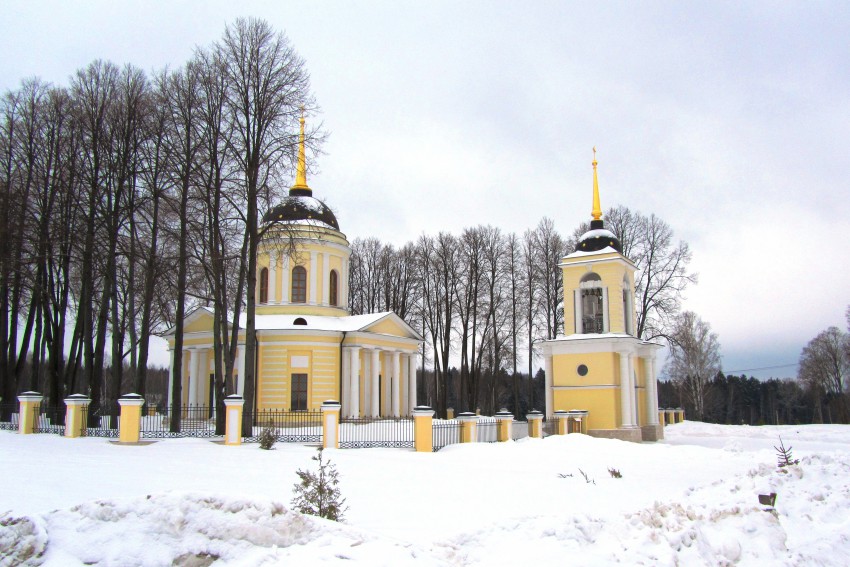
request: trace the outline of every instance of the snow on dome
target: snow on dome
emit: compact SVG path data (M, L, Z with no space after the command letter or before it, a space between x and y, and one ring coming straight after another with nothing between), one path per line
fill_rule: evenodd
M263 218L263 223L280 222L300 222L305 221L309 224L325 225L335 230L339 230L339 224L334 214L328 206L320 200L311 196L291 195L284 198L282 202L267 212Z

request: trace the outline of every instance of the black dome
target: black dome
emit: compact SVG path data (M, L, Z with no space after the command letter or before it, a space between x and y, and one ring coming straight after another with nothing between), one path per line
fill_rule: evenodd
M283 202L269 210L264 216L262 220L264 224L275 222L287 222L310 221L323 223L338 231L339 227L338 221L332 211L321 201L310 196L289 195Z
M621 244L615 235L610 231L604 228L603 220L592 220L590 230L581 237L576 248L576 252L593 252L601 250L607 247L613 248L622 254L622 248Z

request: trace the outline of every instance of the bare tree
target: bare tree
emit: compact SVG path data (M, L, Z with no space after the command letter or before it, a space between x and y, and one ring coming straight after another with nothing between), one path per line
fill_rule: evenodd
M847 380L850 375L850 358L847 353L850 348L850 336L836 327L830 327L811 340L801 353L798 376L812 391L814 399L814 422L823 423L822 402L824 395L837 400L838 420L842 422L848 421Z
M712 379L721 371L720 354L720 346L717 335L711 331L710 325L693 312L685 311L677 317L670 339L670 354L665 371L675 383L681 387L687 400L692 406L697 420L701 420L705 414L706 403Z
M258 224L260 199L268 205L278 184L270 181L283 179L291 164L296 146L290 133L295 131L303 107L313 105L309 90L309 77L304 64L284 34L274 32L267 22L256 19L239 19L227 28L216 48L227 76L226 114L230 123L230 147L240 173L245 206L245 231L248 241L246 324L246 371L244 393L247 408L252 409L255 404L255 367L256 347L255 324L257 251L261 237ZM246 411L242 430L250 431L252 411Z

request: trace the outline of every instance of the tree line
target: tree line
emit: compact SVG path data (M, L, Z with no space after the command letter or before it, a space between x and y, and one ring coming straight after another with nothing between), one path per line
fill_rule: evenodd
M425 400L436 408L438 415L444 415L447 406L465 411L479 408L488 415L505 406L517 411L543 407L544 400L533 379L539 344L563 332L564 320L561 259L574 251L580 238L590 227L585 222L566 237L557 231L551 218L543 218L536 227L521 234L507 233L488 224L465 228L457 235L446 232L423 236L397 247L374 238L353 240L350 275L350 307L353 314L391 310L403 317L426 338ZM671 227L655 215L646 215L620 205L605 211L606 227L620 239L624 253L639 267L636 279L637 336L649 340L667 340L679 313L683 291L698 278L688 270L691 254L687 243L675 240Z
M220 40L207 47L198 47L189 61L179 67L147 73L137 67L98 60L73 73L67 86L49 84L37 78L25 79L18 89L5 93L0 104L0 394L7 401L26 388L45 392L49 404L60 404L69 393L88 393L94 411L128 391L146 394L150 335L174 327L176 339L171 403L180 404L184 314L196 304L214 307L215 387L218 401L231 392L238 326L229 324L247 312L249 337L253 334L257 247L262 234L259 214L282 197L296 160L300 117L317 111L305 65L286 38L260 19L241 19L227 26ZM310 147L319 147L324 134L315 126L305 136ZM179 414L171 427L179 429Z
M850 375L850 333L833 326L821 332L804 347L800 356L796 378L760 380L747 376L724 375L721 368L719 339L707 323L693 312L684 312L678 317L668 340L670 354L664 372L669 379L659 383L659 404L663 407L683 407L692 419L717 423L746 424L850 423L850 393L847 388ZM848 331L850 331L850 306L846 312Z

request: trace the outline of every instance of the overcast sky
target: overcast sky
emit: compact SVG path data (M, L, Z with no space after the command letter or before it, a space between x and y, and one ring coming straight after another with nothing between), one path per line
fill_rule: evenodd
M325 128L331 135L309 181L315 195L328 201L349 238L374 236L399 245L422 234L487 223L520 234L548 215L565 236L590 215L592 146L597 146L602 207L621 205L662 217L691 247L699 284L688 290L685 307L699 313L719 335L726 372L793 364L808 341L831 324L847 329L843 314L850 301L848 246L850 196L850 3L710 2L231 2L0 2L0 90L17 88L22 78L35 75L65 86L71 73L99 57L152 70L184 64L196 45L206 46L221 36L225 25L240 16L260 16L287 34L307 64ZM750 374L762 376L795 375L796 367L790 366Z

